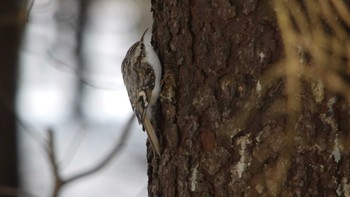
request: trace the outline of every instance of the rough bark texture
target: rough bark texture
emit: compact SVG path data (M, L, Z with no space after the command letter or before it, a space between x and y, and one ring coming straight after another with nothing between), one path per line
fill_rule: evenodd
M14 113L14 109L16 86L17 63L18 47L20 36L21 19L20 14L19 3L16 1L1 0L0 3L0 68L0 186L6 186L17 187L18 182L17 177L17 157L16 134L16 121Z
M293 132L288 132L288 117L284 84L283 79L269 80L263 77L276 62L282 58L283 48L273 8L270 1L244 0L213 0L209 1L197 0L180 1L176 0L152 0L152 9L154 16L153 43L163 66L163 86L161 94L158 122L158 134L163 155L159 158L152 154L148 154L149 172L149 196L156 196L249 196L296 196L323 196L350 195L349 173L350 169L348 132L349 128L349 106L341 98L325 92L320 100L317 91L317 84L304 82L299 100L302 104L302 112L297 115L296 122L292 122Z

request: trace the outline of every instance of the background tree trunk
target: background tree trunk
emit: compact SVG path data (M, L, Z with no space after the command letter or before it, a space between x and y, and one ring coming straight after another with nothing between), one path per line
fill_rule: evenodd
M20 38L20 33L24 20L22 16L26 13L21 12L18 1L1 0L0 3L0 54L0 65L1 69L0 74L0 186L18 187L17 170L17 156L16 133L16 120L14 110L16 87L17 61L18 59L18 50Z
M163 66L163 82L158 121L158 132L163 156L159 158L152 154L148 154L149 172L149 196L239 196L243 194L248 196L269 195L283 196L302 195L322 196L349 195L349 172L350 168L348 131L349 127L349 106L342 98L326 91L322 92L322 100L315 91L317 86L307 80L303 82L297 99L301 106L300 112L289 113L287 103L286 78L272 75L272 70L279 70L282 65L272 66L282 59L283 47L275 13L271 1L244 0L230 1L219 0L207 1L192 0L188 1L164 0L152 0L152 9L154 16L153 42Z

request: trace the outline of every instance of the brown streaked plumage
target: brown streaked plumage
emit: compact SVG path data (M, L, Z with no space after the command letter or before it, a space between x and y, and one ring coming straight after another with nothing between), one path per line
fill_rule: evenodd
M145 44L143 40L144 36L148 29L146 29L142 36L140 40L131 46L127 53L125 58L122 63L122 70L123 78L133 110L138 120L139 124L141 123L146 131L154 151L160 156L160 148L158 139L156 135L150 119L151 119L153 115L152 112L153 108L157 101L160 89L159 84L160 79L161 69L160 63L158 57L154 58L155 53L153 49L150 45ZM152 56L151 62L151 64L149 60L149 56Z

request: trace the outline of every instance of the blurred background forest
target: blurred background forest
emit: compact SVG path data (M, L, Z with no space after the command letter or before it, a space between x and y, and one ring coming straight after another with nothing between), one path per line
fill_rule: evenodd
M128 136L123 132L132 113L129 101L121 78L120 65L128 48L139 39L144 29L152 27L150 2L141 0L29 0L23 5L16 1L0 0L0 87L0 196L57 196L52 192L62 189L59 196L120 196L127 197L147 196L146 135L134 121ZM256 89L267 86L282 77L286 80L286 93L288 97L286 105L290 126L286 130L289 140L297 136L293 124L298 122L298 115L308 103L303 106L300 97L306 83L311 91L306 97L323 109L326 105L329 109L327 116L320 117L324 124L329 124L329 114L333 117L332 121L344 121L345 134L340 140L338 127L330 127L335 139L329 139L329 144L343 140L345 147L349 147L349 140L347 120L348 106L344 104L342 110L347 112L343 119L333 112L333 104L350 100L348 88L350 68L349 64L350 44L349 37L350 17L348 1L303 1L300 5L294 1L286 1L274 0L273 5L285 53L285 58L273 66L271 72L264 75ZM242 119L236 122L246 123L245 119L252 110L245 110L247 114L241 114ZM260 65L266 57L264 53L260 53L255 58L261 58ZM313 143L313 135L326 139L317 133L308 136ZM336 145L335 153L339 153L341 146ZM68 180L72 180L62 188L63 182ZM91 169L97 169L92 171L97 173L85 173ZM252 102L252 109L258 102ZM339 167L334 163L333 170ZM163 175L156 170L157 176ZM91 175L82 177L82 173ZM289 150L290 147L284 148L280 150ZM111 155L113 149L118 151ZM185 154L178 153L180 158ZM18 7L22 8L16 13Z
M134 0L34 0L26 2L24 10L25 19L21 42L19 46L16 99L14 102L17 127L18 166L19 172L18 176L19 188L0 185L0 195L50 196L53 190L55 180L48 152L49 146L49 139L48 130L53 130L55 155L59 168L59 172L63 179L68 178L92 168L97 165L109 154L122 135L122 131L131 114L131 109L121 76L120 66L126 52L131 45L138 40L145 29L153 27L149 1ZM130 135L126 139L122 151L115 155L110 163L95 173L65 185L60 196L117 196L134 197L147 195L146 135L134 120ZM6 159L1 158L1 163L7 163Z

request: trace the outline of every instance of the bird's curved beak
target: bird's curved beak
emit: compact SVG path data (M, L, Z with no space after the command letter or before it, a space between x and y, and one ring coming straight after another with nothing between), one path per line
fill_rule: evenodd
M150 28L147 28L143 34L141 38L141 42L143 42L144 36L148 30Z

